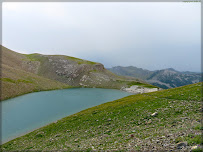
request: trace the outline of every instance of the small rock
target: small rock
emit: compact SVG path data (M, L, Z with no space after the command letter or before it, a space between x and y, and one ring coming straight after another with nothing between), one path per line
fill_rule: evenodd
M153 112L155 113L152 114L150 115L154 117L158 115L158 112Z
M106 133L110 133L111 131L110 130L106 130Z
M105 124L105 126L111 125L110 121L109 123Z
M168 134L167 137L169 137L174 136L172 134Z
M44 132L43 132L39 132L35 135L44 134Z
M182 149L186 147L187 146L187 142L179 142L177 145L177 149Z
M78 138L73 141L77 142L78 140Z
M191 150L194 150L198 148L198 146L193 146L192 145Z
M38 132L36 135L36 137L40 137L44 136L44 132Z
M169 144L163 144L164 147L169 147Z
M56 134L55 137L59 137L60 135L61 134Z
M146 123L151 124L152 122L152 120L151 119Z
M129 148L131 145L129 142L128 144Z
M111 118L110 118L108 119L107 120L107 121L111 121Z

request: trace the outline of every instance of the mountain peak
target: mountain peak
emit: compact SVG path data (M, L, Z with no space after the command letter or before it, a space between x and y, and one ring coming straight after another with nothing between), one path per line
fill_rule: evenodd
M176 70L172 68L162 69L163 70L150 71L135 67L131 66L127 66L129 67L125 67L119 68L118 66L115 70L114 68L108 69L111 71L116 74L125 76L129 76L139 78L145 80L150 83L154 85L165 89L170 88L178 87L181 86L198 82L200 82L201 76L200 74L189 72L181 72Z
M171 68L167 68L166 70L178 72L179 71L174 70L176 69Z

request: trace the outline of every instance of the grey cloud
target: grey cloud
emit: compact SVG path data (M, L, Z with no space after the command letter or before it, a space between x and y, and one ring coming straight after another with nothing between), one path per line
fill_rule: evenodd
M18 5L13 4L10 8L9 4L3 5L3 45L14 50L25 53L32 53L36 52L44 54L62 54L92 60L97 62L101 62L107 67L119 65L127 66L132 65L144 68L155 69L166 68L171 67L180 70L200 71L200 24L200 3L24 3L22 4L18 3Z

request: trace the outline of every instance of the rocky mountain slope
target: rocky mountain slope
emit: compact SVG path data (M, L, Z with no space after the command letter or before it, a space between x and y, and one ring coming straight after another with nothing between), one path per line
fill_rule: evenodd
M117 76L108 70L104 68L104 66L100 63L93 62L73 57L61 55L52 55L32 54L28 54L30 55L25 54L26 58L27 56L28 61L29 62L25 63L28 68L28 69L32 69L32 72L44 77L58 81L76 87L86 87L105 88L109 88L120 89L123 87L129 87L132 82L138 82L142 85L146 85L146 82L142 80L132 77ZM149 84L148 85L151 87Z
M53 55L31 54L21 54L10 50L2 46L2 74L1 78L2 86L2 100L19 95L26 93L37 91L54 89L65 88L70 86L77 87L85 87L108 88L112 88L117 89L126 88L132 86L132 84L136 84L142 87L151 88L155 87L149 84L144 81L136 78L130 77L118 76L107 70L106 70L102 64L81 59L73 57L60 55Z
M172 68L154 71L151 71L140 68L134 67L133 66L125 67L124 67L119 66L107 69L118 75L129 76L130 76L142 79L153 85L157 86L164 89L173 88L186 85L195 83L200 82L201 78L201 74L200 73L188 72L180 72L173 69Z
M32 54L28 55L24 55L30 60L27 64L31 69L35 69L36 70L32 72L34 72L41 76L51 79L77 87L87 87L108 88L115 88L119 89L124 85L128 83L129 79L128 80L123 77L118 76L105 69L103 65L102 64L84 60L72 57L60 55L49 55L35 54ZM132 80L138 81L137 80L139 79L132 78Z
M8 142L2 145L2 150L5 151L192 151L190 150L197 151L201 151L201 147L202 141L201 137L202 133L201 118L202 107L201 106L201 83L198 83L181 87L144 94L133 95L84 110L80 112L57 121L51 124L36 130L28 134Z

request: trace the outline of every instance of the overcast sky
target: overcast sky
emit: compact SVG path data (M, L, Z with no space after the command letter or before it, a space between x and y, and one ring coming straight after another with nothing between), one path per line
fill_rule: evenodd
M81 3L77 2L59 3L24 3L13 3L3 3L3 45L8 48L18 52L25 53L58 54L66 55L103 63L106 67L119 66L134 66L146 69L153 70L168 68L174 68L181 71L200 71L201 33L201 8L200 3L193 3L175 2L171 3L151 2L124 2L110 2L106 3L92 2L85 2Z

